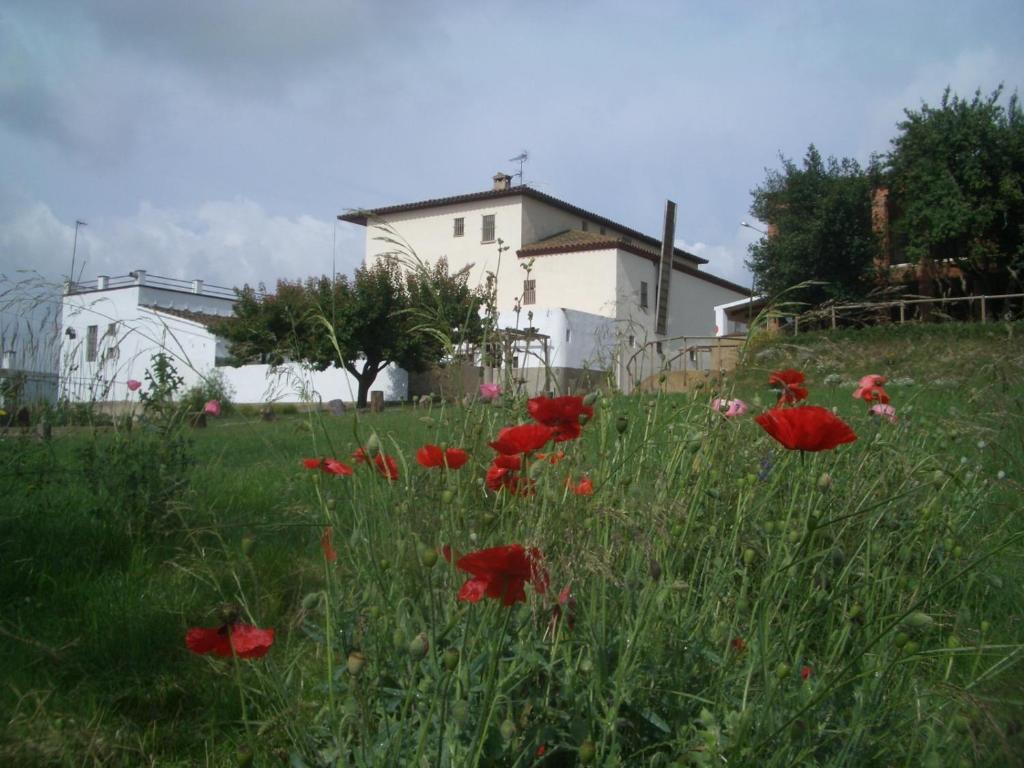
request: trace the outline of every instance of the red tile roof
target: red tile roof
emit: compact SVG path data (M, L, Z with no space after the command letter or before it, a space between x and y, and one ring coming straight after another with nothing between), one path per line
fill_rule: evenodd
M389 206L367 210L357 210L337 215L339 220L366 226L369 219L385 217L394 214L471 202L480 202L518 196L529 197L596 223L616 230L647 245L660 249L660 241L633 229L544 193L527 186L516 186L505 190L492 190ZM698 264L707 263L707 260L679 248L675 248L676 255Z

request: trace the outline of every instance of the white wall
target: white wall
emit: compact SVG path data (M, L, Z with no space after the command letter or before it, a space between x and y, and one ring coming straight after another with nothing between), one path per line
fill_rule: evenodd
M359 382L344 369L331 367L323 371L316 371L295 363L290 363L274 368L268 365L221 366L216 369L233 391L232 400L238 403L271 403L326 402L336 398L346 402L356 402ZM385 401L400 402L408 399L408 374L396 366L390 365L379 373L370 390L383 390Z
M138 397L127 389L127 381L133 379L142 381L154 355L161 351L170 356L178 374L184 379L181 392L197 384L214 368L217 352L217 340L202 324L140 305L148 302L169 308L225 315L230 312L230 300L144 286L128 287L66 295L63 299L63 332L61 338L61 397L80 402L89 401L126 400ZM97 326L98 342L96 360L87 360L88 326ZM74 330L74 340L67 333L68 329Z
M531 276L536 282L536 305L523 305L524 315L527 310L539 307L564 307L583 312L611 317L617 317L616 275L617 265L616 249L598 251L584 251L538 256L534 258ZM522 267L528 260L520 259L518 273L515 277L514 291L517 296L522 294L526 272Z
M742 293L678 271L674 270L670 294L668 336L716 336L714 309L716 305L734 301L745 297Z
M498 300L500 308L511 308L514 298L510 286L517 276L516 251L522 246L522 199L516 196L471 203L464 203L389 215L384 223L394 232L390 235L371 219L366 226L366 264L371 265L383 254L398 250L394 244L379 239L386 236L406 242L420 260L428 264L435 264L442 256L447 258L450 272L454 273L469 265L469 286L484 286L486 273L498 271L498 242L481 242L482 216L489 214L495 215L495 239L500 238L509 249L501 257ZM464 236L454 237L454 220L457 216L465 219ZM516 295L522 291L520 278Z

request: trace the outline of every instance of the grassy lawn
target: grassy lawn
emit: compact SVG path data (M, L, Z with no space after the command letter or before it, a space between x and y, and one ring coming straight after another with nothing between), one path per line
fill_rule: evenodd
M362 766L1015 765L1024 753L1024 607L1022 493L1024 463L1024 325L885 327L754 343L745 367L716 392L599 398L580 439L559 444L565 459L531 462L532 496L489 492L484 481L499 428L529 420L524 400L461 407L397 408L380 414L288 416L271 423L231 416L172 437L138 427L129 433L71 431L44 443L8 431L0 441L0 671L0 763L21 766L245 765ZM856 442L818 453L787 452L751 418L776 402L766 376L788 366L805 371L812 404L833 408L858 433ZM455 597L470 575L453 566L458 555L515 542L542 551L547 589L526 586L526 602L460 601ZM187 628L218 626L223 605L234 604L246 622L277 631L266 656L247 660L194 655L184 645ZM881 421L850 395L859 377L883 373L899 422ZM421 468L414 455L427 442L466 448L471 461L457 472ZM348 457L373 435L398 464L397 482ZM355 465L351 478L305 469L301 459L331 455ZM707 407L715 394L746 399L750 414L729 420ZM588 474L594 495L578 497L565 485ZM337 559L326 559L321 537L329 526ZM457 553L450 564L437 554L445 544Z

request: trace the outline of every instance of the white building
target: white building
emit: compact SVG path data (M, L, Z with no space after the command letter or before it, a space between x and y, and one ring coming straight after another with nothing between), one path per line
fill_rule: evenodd
M217 371L238 403L296 402L339 399L354 402L357 384L347 371L331 368L319 373L292 363L273 369L267 365L227 366L228 344L209 330L211 322L232 315L236 293L230 288L209 285L200 280L186 281L150 275L142 269L120 277L100 276L93 282L66 284L63 302L60 385L60 398L73 402L116 402L131 399L128 380L144 382L147 369L151 369L154 354L165 352L184 381L180 390L185 391ZM407 396L407 375L392 365L380 373L374 387L384 391L386 400L405 400Z
M748 297L749 290L699 269L707 261L678 248L673 248L663 333L657 326L662 241L526 186L512 186L508 175L496 174L492 190L343 214L338 219L366 227L366 264L396 253L395 241L406 243L417 258L429 264L446 257L451 273L468 268L471 285L484 285L488 272L496 275L499 324L502 328L532 328L549 338L547 368L554 377L553 388L564 391L596 371L610 372L619 387L629 390L646 375L671 367L673 359L692 346L691 340L714 338L714 306ZM546 366L535 344L512 363L519 369L539 369ZM528 376L530 389L540 389L539 376Z

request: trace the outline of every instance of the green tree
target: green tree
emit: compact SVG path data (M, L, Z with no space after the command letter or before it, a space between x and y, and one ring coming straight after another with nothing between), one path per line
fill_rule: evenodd
M970 100L958 98L947 88L938 107L923 104L920 110L907 110L886 161L895 215L894 234L906 260L921 263L953 260L982 291L994 286L1005 288L1008 276L1019 283L1024 260L1024 119L1016 93L1008 99L1005 107L1000 104L1002 86L984 98L978 90Z
M257 361L279 364L287 360L301 360L321 371L332 365L346 369L358 381L357 406L365 407L369 390L380 371L393 362L408 371L421 371L443 359L461 342L478 342L480 296L467 286L467 273L449 274L446 261L441 260L432 268L421 266L405 271L395 259L380 259L372 266L358 268L351 279L345 276L311 278L304 281L279 281L275 294L265 294L246 287L240 291L234 317L217 324L213 331L230 342L232 356L237 363Z
M856 161L848 158L823 160L815 147L810 145L801 166L781 156L782 170L768 170L765 182L752 191L751 214L770 226L770 234L749 247L747 265L753 273L755 290L772 296L805 281L821 281L792 294L792 299L814 303L830 299L846 299L861 296L871 287L880 243L873 230L871 212L872 178Z

